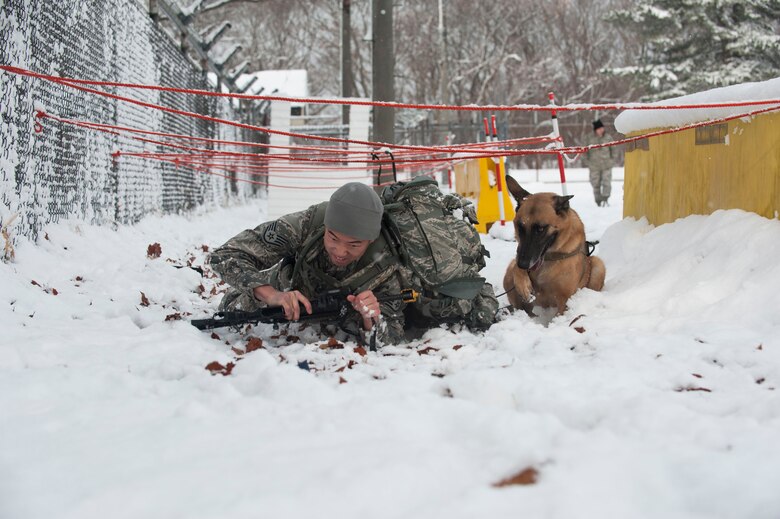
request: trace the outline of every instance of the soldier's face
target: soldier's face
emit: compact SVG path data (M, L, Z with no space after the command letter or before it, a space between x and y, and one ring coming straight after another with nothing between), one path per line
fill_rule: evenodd
M324 239L324 245L331 262L338 267L344 267L361 258L366 251L372 240L360 240L327 228L326 229Z

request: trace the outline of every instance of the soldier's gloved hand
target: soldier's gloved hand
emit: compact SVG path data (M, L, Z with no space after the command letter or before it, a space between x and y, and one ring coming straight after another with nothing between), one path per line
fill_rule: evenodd
M254 288L253 292L256 298L263 301L269 306L278 306L283 308L284 314L287 320L295 321L300 318L301 304L305 308L308 314L312 314L312 307L310 301L301 292L296 290L283 292L277 290L270 285L265 285Z
M352 305L355 310L360 313L364 320L364 322L372 323L380 318L381 312L379 303L376 297L371 290L367 290L355 295L348 295L347 299Z

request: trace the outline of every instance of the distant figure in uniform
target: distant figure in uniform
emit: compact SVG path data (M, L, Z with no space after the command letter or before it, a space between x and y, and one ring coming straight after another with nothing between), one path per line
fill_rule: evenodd
M584 165L589 168L589 178L593 189L595 201L598 206L607 206L611 192L612 172L612 167L614 166L613 149L612 145L600 148L590 149L585 153L583 160ZM586 140L587 145L603 144L611 142L611 136L606 133L606 130L601 120L597 119L592 123L593 131Z

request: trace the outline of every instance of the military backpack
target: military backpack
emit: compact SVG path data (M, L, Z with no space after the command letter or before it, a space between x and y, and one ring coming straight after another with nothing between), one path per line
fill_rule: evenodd
M363 255L369 263L356 278L350 279L349 284L355 286L368 285L369 277L377 275L389 266L387 257L373 263L370 258L387 243L402 266L399 270L405 288L413 288L421 294L420 300L411 305L417 317L438 322L464 321L473 328L487 328L494 320L498 305L492 286L478 273L485 265L485 257L490 255L483 246L474 225L477 221L474 208L470 201L456 194L442 194L436 181L427 177L418 177L408 182L397 182L385 188L380 196L385 208L380 239ZM305 259L322 240L322 231L312 236L304 245L300 259ZM326 202L318 207L312 222L312 228L322 227ZM296 262L296 276L310 270L305 260Z

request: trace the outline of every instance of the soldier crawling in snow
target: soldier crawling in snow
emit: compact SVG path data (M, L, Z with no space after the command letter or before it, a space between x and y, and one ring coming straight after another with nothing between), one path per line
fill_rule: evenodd
M364 183L351 182L338 189L327 202L314 205L303 211L289 214L242 232L211 253L210 264L232 288L226 293L220 306L221 311L239 310L252 311L265 306L283 306L286 319L297 320L303 312L312 313L310 299L330 289L347 287L352 295L346 296L354 311L337 325L366 345L370 332L375 332L378 343L397 343L405 340L405 304L398 300L379 303L377 295L399 294L404 288L416 288L413 273L403 265L382 229L384 207L378 195ZM491 286L486 283L474 304L448 298L419 306L417 313L425 317L472 314L470 324L486 329L493 321L497 303ZM331 325L328 333L336 332Z

